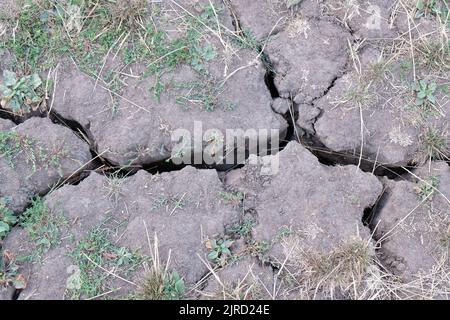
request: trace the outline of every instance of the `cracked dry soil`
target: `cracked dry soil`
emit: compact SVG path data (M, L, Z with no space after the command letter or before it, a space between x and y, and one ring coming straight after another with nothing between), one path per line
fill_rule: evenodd
M450 267L448 257L450 241L450 178L448 138L450 53L448 2L428 1L423 9L415 0L298 0L165 0L160 2L129 0L116 9L105 2L33 1L25 7L22 1L0 0L0 91L2 98L0 113L0 299L418 299L447 299L450 288ZM203 132L213 129L222 134L228 129L277 130L280 141L271 141L270 155L248 149L244 163L175 164L177 144L170 137L180 127L195 135L195 122L201 122ZM221 148L216 134L203 140L203 147L211 156ZM267 164L277 158L279 167L270 175L264 174ZM182 152L194 155L203 152L188 145ZM33 87L29 75L36 75L42 80Z

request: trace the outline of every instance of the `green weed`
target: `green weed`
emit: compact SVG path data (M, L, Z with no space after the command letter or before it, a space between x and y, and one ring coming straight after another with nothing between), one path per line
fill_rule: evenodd
M238 235L242 237L245 237L249 235L254 227L256 223L255 219L254 218L250 216L246 216L240 223L236 224L233 225L227 228L227 233L230 233Z
M40 103L43 101L43 93L38 91L38 90L42 84L42 82L38 74L34 74L27 76L25 76L19 79L14 72L6 70L3 72L4 78L3 84L0 85L0 91L2 94L0 103L3 108L8 109L15 113L15 114L22 115L38 108Z
M370 83L364 83L364 82L351 87L348 91L347 94L347 101L353 103L359 107L365 107L369 105L373 99L373 95L371 91L370 90Z
M323 288L323 290L336 290L336 288L348 288L350 283L354 283L355 279L362 279L373 258L373 252L372 248L368 246L367 241L358 238L354 238L342 243L338 244L335 249L330 252L324 252L311 250L307 252L301 250L294 252L290 258L294 266L305 270L302 280L310 284L312 288Z
M106 181L103 186L104 187L107 194L108 199L115 205L117 205L120 199L123 195L122 190L122 185L125 180L124 178L120 177L118 173L115 173L111 175L113 176L107 177Z
M37 197L32 200L31 207L26 210L20 218L20 224L26 231L36 246L36 256L39 257L51 248L60 243L61 233L61 227L67 224L65 217L60 213L51 211L41 197Z
M168 259L166 263L161 262L161 257L159 253L159 241L156 233L155 232L153 244L149 244L151 265L145 264L146 273L144 277L142 285L136 295L136 298L147 300L174 300L183 299L185 296L185 284L183 278L175 271L169 271L169 267L170 259Z
M215 240L217 239L208 240L205 245L210 250L208 254L208 259L213 262L217 263L220 265L224 265L229 257L231 257L231 253L230 248L233 243L233 241L232 240L224 239L220 239Z
M233 43L239 48L250 49L255 51L256 52L260 52L263 46L262 42L257 39L249 29L243 28L240 33L240 36L232 38Z
M123 277L136 269L143 261L143 257L125 247L119 247L112 244L108 238L108 232L106 229L96 228L89 232L89 234L78 243L76 247L69 255L80 271L80 288L68 289L67 295L72 299L89 298L95 297L109 290L107 280L109 274L103 272L98 266L110 271L114 268L116 275Z
M238 192L220 192L219 195L222 199L229 203L231 203L235 205L239 205L244 198L244 194L242 192L236 191Z
M420 80L416 85L414 89L417 95L416 100L416 105L418 106L422 106L427 103L435 104L436 102L435 94L438 88L437 84L433 82L432 83L428 83L428 82L424 80Z
M250 244L248 248L249 248L249 254L252 256L260 258L260 259L265 260L264 257L268 251L269 251L272 246L271 242L265 241L257 241L253 240Z
M444 116L444 112L437 101L436 96L438 93L442 93L447 94L447 85L439 86L434 82L423 80L419 80L413 87L416 96L415 101L415 107L419 108L422 114L422 116L426 117L430 115Z
M216 83L213 79L204 76L203 81L193 81L182 83L172 83L170 86L175 93L174 94L176 103L180 105L185 110L189 110L195 107L208 112L212 112L218 108L225 111L231 111L235 110L235 103L228 101L224 101L218 98L223 93L223 88L220 83Z
M62 54L67 45L64 44L62 34L53 31L58 24L58 18L53 8L51 1L39 1L39 3L30 1L22 7L16 21L10 22L14 24L14 34L9 37L4 37L4 41L0 42L0 48L7 49L11 51L15 56L17 60L17 70L20 70L22 74L31 74L37 71L45 69L55 61L56 54Z
M435 176L431 176L426 179L422 181L420 181L416 188L416 191L422 201L426 199L431 200L432 196L439 185L439 177Z
M16 259L14 255L9 250L1 251L0 258L0 288L3 287L12 286L16 289L24 289L26 286L26 280L24 276L19 273L19 267L16 263Z

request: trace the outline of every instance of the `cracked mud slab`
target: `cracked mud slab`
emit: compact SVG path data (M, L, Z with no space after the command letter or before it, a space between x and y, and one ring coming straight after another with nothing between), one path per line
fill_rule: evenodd
M88 145L74 134L70 129L54 124L48 118L32 118L17 126L9 120L0 120L1 145L3 156L0 160L0 198L5 202L7 207L16 212L23 211L35 195L46 193L56 184L87 169L91 156Z
M276 71L275 84L281 97L292 98L297 104L310 103L325 93L335 78L339 76L344 70L348 59L347 54L347 44L350 34L335 24L325 20L305 20L292 23L306 24L303 31L292 31L288 29L273 36L267 46L266 52L270 58ZM300 16L292 19L305 19Z
M311 231L310 245L321 250L328 250L341 240L356 234L358 229L363 235L368 236L368 231L362 224L361 220L364 209L372 206L381 193L382 186L376 177L368 173L364 173L355 166L346 166L328 167L320 164L316 158L300 144L292 142L279 154L280 160L280 171L275 176L260 176L261 167L249 164L233 177L232 186L244 191L249 197L247 205L256 211L258 216L258 225L254 230L254 236L257 241L274 241L283 228ZM282 262L280 251L275 247L268 252ZM339 215L339 219L332 218Z
M420 281L425 288L431 285L434 273L436 282L436 293L445 282L441 282L448 266L446 259L448 248L449 231L448 227L450 222L448 217L450 172L448 164L444 162L435 162L414 170L414 175L411 182L407 181L386 181L386 192L381 209L373 222L375 228L375 236L381 244L381 255L384 265L403 278L412 281Z

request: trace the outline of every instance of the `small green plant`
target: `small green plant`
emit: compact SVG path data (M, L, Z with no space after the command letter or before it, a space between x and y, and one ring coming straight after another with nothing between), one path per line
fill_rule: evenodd
M194 82L182 83L176 83L172 86L179 91L183 91L187 90L187 93L182 92L182 93L176 95L176 103L183 107L184 110L188 110L194 106L199 106L203 110L210 112L214 111L218 103L218 99L217 98L219 94L217 90L217 86L211 83L203 83L199 81L192 81Z
M153 206L149 209L152 211L157 209L164 208L166 212L170 212L170 214L174 214L176 210L181 210L188 204L188 200L185 199L186 193L185 193L181 195L161 195L156 200L155 198Z
M176 103L180 105L185 110L189 110L195 107L197 107L204 111L211 112L219 108L225 111L234 111L236 106L235 102L229 101L220 101L219 97L223 91L223 85L206 76L203 76L203 81L192 81L183 83L175 82L171 84L171 88L174 93L171 95L175 97Z
M287 8L290 8L298 4L304 0L285 0Z
M294 236L296 233L291 227L287 226L283 226L278 229L278 230L274 240L277 241L279 241L287 237Z
M418 109L419 107L422 113L422 116L426 117L430 114L438 116L445 116L444 110L436 100L436 94L439 93L448 94L448 85L438 85L434 82L429 82L425 80L421 80L412 86L416 96L415 105Z
M190 51L190 63L193 69L197 71L198 72L206 72L205 66L204 63L212 60L216 57L216 53L211 43L207 43L203 46L202 47L199 43L195 43L192 47Z
M224 265L229 257L231 256L231 252L230 248L233 243L233 241L232 240L224 239L213 239L206 242L206 246L210 251L208 254L208 258L209 260L219 264L220 265Z
M138 28L140 23L143 21L144 17L147 13L147 5L148 5L146 0L124 0L115 2L111 1L107 6L110 16L110 20L116 28L120 29L124 27L129 30L133 28Z
M3 84L0 85L0 92L2 93L1 100L1 106L19 115L23 115L25 113L36 110L41 102L43 101L42 95L37 89L43 84L38 74L34 74L18 78L15 73L7 70L5 70L3 74L4 78Z
M416 106L422 106L427 103L426 102L430 103L434 105L436 102L435 94L438 88L437 84L435 83L429 83L425 80L421 80L415 85L414 89L417 95L416 100Z
M16 259L10 250L6 250L0 253L0 288L3 287L12 286L17 289L24 289L26 286L26 280L24 276L19 273L19 267L16 263Z
M272 246L273 245L269 242L264 240L260 241L257 241L253 240L250 245L249 248L249 252L251 256L253 256L257 257L262 260L265 260L265 256Z
M263 46L263 43L257 39L251 31L245 28L242 28L242 29L237 37L233 37L232 40L236 47L250 49L256 52L260 53Z
M434 7L436 0L418 0L416 4L416 18L419 18L427 15L427 13L428 13L434 9Z
M227 202L231 203L235 205L239 205L244 198L244 194L242 192L236 191L238 192L220 192L219 195L221 198Z
M8 208L7 205L6 201L2 198L0 198L0 240L8 234L11 228L11 226L15 225L18 221L18 219L16 215L14 215L13 211Z
M232 225L226 229L227 233L230 233L238 235L242 237L244 237L248 236L251 232L256 223L255 219L251 216L246 216L240 223Z
M27 232L30 237L35 243L37 248L36 252L38 257L39 256L44 253L52 247L60 242L60 227L67 223L66 219L59 213L51 211L41 197L37 197L32 200L31 207L26 210L20 219L20 224Z
M435 191L438 187L440 182L438 177L436 176L431 176L426 179L421 181L420 181L416 188L416 191L422 201L426 199L431 200L433 195Z
M119 276L124 277L130 272L136 269L143 261L143 257L125 247L119 247L112 244L108 238L108 230L103 228L97 227L90 231L87 236L83 238L69 255L80 271L79 288L70 288L67 293L69 298L73 299L88 298L93 298L109 290L107 280L107 274L103 274L99 266L105 269L110 270L115 269L114 273Z
M172 271L164 280L164 290L163 290L165 298L168 300L179 300L183 299L185 292L185 286L184 281L176 271Z

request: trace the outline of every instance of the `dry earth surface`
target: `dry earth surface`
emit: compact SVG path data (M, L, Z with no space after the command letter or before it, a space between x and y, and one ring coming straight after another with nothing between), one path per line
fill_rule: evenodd
M448 125L450 118L450 3L446 0L167 0L157 1L137 0L115 1L91 0L0 0L0 300L20 299L448 299L450 292L450 182ZM278 132L264 144L254 147L251 132ZM243 159L228 160L219 156L239 153L238 141L244 141ZM204 160L192 166L188 161L201 156ZM227 129L235 130L235 137L226 136Z

